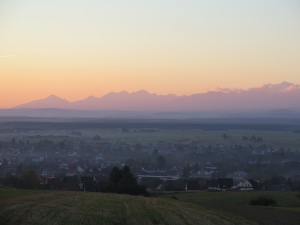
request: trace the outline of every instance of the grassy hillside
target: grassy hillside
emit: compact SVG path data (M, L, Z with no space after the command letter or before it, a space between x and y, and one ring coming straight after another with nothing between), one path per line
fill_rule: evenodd
M116 194L54 191L29 191L4 188L0 188L0 220L2 225L9 224L41 224L45 225L50 224L87 224L89 225L98 224L168 224L172 225L181 224L256 224L246 219L221 212L216 210L203 207L197 204L176 200L168 197L164 198L148 198L137 196L120 195Z
M300 200L296 197L296 193L268 192L223 192L213 193L204 191L189 193L185 192L175 193L161 193L155 197L147 197L100 193L75 192L61 191L44 191L22 190L7 188L0 188L0 225L13 224L41 224L45 225L50 224L86 224L90 225L97 224L168 224L172 225L181 224L255 224L290 225L299 224L300 218ZM252 206L248 205L251 199L263 194L272 197L277 201L278 207L270 207Z

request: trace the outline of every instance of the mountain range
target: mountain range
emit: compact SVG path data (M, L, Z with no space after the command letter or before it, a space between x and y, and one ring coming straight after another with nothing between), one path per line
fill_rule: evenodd
M178 96L173 94L163 95L152 94L144 90L131 93L124 91L118 93L112 92L99 98L92 96L82 100L71 102L54 95L52 95L44 99L37 100L13 107L16 109L62 109L85 110L90 110L137 111L154 111L158 112L163 111L209 111L224 110L229 112L238 111L276 110L283 109L296 110L300 109L300 85L286 82L276 84L266 84L256 88L251 88L247 90L239 89L223 89L218 87L215 91L204 93L195 94L187 96Z

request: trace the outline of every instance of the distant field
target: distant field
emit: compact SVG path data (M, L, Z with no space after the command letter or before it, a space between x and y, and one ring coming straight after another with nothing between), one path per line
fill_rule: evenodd
M274 192L256 191L252 191L244 192L246 191L232 192L229 191L225 192L211 192L202 191L198 192L181 192L169 193L167 192L162 195L164 197L168 197L174 194L179 200L197 203L198 204L203 204L208 202L221 203L240 205L248 205L251 199L257 197L263 195L269 196L275 199L278 205L277 209L287 209L298 210L300 213L300 199L296 197L297 192Z
M22 138L37 142L37 141L45 139L56 141L71 140L81 140L92 141L92 137L96 135L100 135L103 141L108 141L112 143L115 143L119 141L124 141L129 144L143 143L141 144L156 143L162 141L173 143L191 143L193 140L205 145L226 144L234 144L246 146L250 145L257 146L264 144L270 145L274 148L281 148L279 147L289 148L292 150L300 150L300 133L294 133L291 131L269 131L247 130L212 131L205 131L194 129L178 130L180 129L172 130L152 129L147 132L146 128L139 132L132 132L136 129L130 129L130 133L122 133L120 129L81 129L83 136L76 136L64 131L50 131L30 133L21 132L18 134L13 133L9 134L0 134L0 140L10 140L13 138ZM241 140L243 136L250 137L254 134L257 137L262 137L264 141L260 142L246 141ZM222 135L225 133L231 135L232 139L223 139ZM40 135L40 137L35 137L36 135Z
M202 224L206 225L217 224L256 224L246 219L196 204L184 201L180 201L170 198L148 198L135 196L101 193L96 193L57 191L28 191L5 188L0 188L0 219L1 225L12 224L20 225L21 224L73 224L85 225L102 224L120 224L124 225L129 224L136 224L140 225L145 224L168 224L172 225L183 224Z

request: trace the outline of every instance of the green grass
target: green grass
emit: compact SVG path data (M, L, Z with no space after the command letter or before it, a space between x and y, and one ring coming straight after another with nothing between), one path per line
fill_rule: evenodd
M277 202L278 208L283 209L285 208L286 210L293 209L293 211L300 211L300 200L296 196L296 192L265 192L257 191L241 192L243 191L237 192L213 192L199 191L201 192L187 193L189 192L167 193L163 194L162 197L166 197L175 196L178 200L195 203L199 204L203 204L208 202L219 203L223 203L235 205L248 205L252 199L263 195L271 197Z
M220 211L226 213L246 219L258 224L272 224L276 225L287 224L299 224L300 218L300 200L296 197L296 193L288 192L283 193L281 192L210 192L203 191L191 193L186 192L176 193L161 193L158 197L171 199L175 196L178 200L174 200L172 201L183 202L195 205L204 206L210 209L216 210L216 216ZM249 205L250 201L253 197L262 196L262 195L271 197L276 200L277 204L276 206L257 206Z
M176 200L169 198L147 198L139 196L135 196L101 193L74 192L60 191L27 191L5 188L0 188L0 218L1 224L72 224L86 224L88 225L99 224L168 224L172 225L181 224L256 224L240 217L221 212L217 210L207 208L200 205L189 202Z
M3 187L0 186L0 198L6 198L18 196L22 196L27 195L39 193L35 190L26 190L18 189Z

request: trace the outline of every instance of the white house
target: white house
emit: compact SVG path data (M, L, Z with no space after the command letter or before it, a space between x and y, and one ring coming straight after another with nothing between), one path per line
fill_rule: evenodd
M253 186L250 182L249 180L245 179L243 179L237 186L241 191L254 190Z
M77 166L77 170L80 174L84 172L86 170L82 169L82 167L78 166Z

